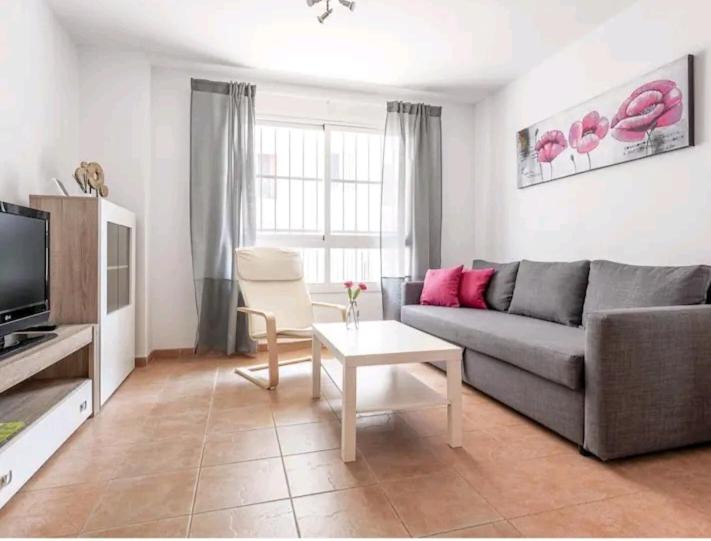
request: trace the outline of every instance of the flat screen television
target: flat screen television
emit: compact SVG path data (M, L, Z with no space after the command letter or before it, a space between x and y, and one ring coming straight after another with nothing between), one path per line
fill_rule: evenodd
M50 312L49 213L21 206L0 202L0 347L4 336L47 322Z

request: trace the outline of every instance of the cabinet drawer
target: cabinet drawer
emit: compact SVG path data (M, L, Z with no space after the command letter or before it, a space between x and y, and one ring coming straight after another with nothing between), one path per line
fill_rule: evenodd
M91 381L86 379L50 409L0 449L0 508L4 505L32 476L91 414L93 410Z

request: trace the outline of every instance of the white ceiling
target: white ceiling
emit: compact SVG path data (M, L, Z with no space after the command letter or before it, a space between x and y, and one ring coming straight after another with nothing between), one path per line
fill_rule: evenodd
M353 13L331 0L334 12L322 26L316 19L326 0L309 9L305 0L50 0L53 9L78 43L143 50L150 54L177 58L186 61L219 64L254 69L285 77L290 82L321 82L331 86L384 85L445 94L454 99L473 102L492 89L513 79L626 7L635 0L359 0Z

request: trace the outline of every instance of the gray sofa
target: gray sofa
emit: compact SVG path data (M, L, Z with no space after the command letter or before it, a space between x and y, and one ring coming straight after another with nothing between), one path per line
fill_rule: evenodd
M552 263L525 261L503 264L474 260L474 268L494 267L496 271L485 294L489 310L419 305L422 281L403 284L401 322L464 347L463 379L467 383L578 444L582 450L605 460L711 441L711 305L707 304L711 270L704 266L672 267L649 267L626 265L607 261Z

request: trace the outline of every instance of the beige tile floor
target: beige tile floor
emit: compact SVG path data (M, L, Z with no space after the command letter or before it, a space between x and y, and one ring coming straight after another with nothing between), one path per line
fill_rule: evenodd
M464 447L454 451L445 444L445 408L367 416L358 419L358 461L347 465L340 460L336 389L327 384L322 401L310 399L310 366L304 363L283 368L279 390L266 392L236 376L231 370L242 360L213 357L158 360L132 373L98 417L87 422L0 513L0 536L161 537L385 537L430 536L455 537L576 536L711 536L711 445L604 464L578 454L575 446L478 392L464 387ZM411 365L407 368L425 383L440 391L446 385L442 372L425 365Z

